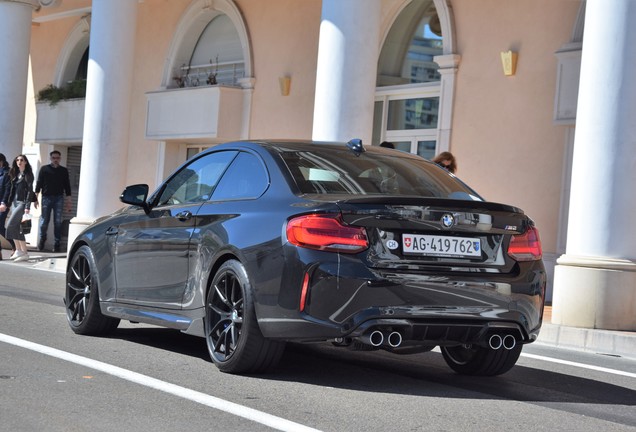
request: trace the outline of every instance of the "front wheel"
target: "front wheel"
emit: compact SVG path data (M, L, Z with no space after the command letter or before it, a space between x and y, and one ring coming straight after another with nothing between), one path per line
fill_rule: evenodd
M112 331L118 326L120 320L115 318L105 316L101 313L98 289L98 280L96 272L96 263L92 251L88 246L84 245L72 256L66 277L66 288L64 300L68 322L71 328L76 334L89 335L102 335Z
M444 347L440 347L445 361L451 369L460 374L478 376L494 376L502 374L510 370L515 364L519 357L522 350L522 344L516 344L514 348L510 350L502 348L495 350L488 347L484 347L476 345L463 345Z
M257 323L252 294L252 287L245 269L241 263L235 260L230 260L221 265L214 277L208 292L206 304L205 334L208 350L212 360L221 371L231 373L255 373L267 371L275 366L283 353L284 347L283 342L269 340L263 336Z

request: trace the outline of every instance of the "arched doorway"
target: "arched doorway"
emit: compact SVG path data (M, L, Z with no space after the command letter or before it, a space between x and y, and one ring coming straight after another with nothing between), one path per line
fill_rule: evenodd
M373 145L377 145L383 141L390 141L400 150L431 158L437 153L448 150L450 144L451 108L455 72L460 57L452 54L452 18L445 1L419 0L407 3L397 15L384 40L378 62L378 71L374 113Z

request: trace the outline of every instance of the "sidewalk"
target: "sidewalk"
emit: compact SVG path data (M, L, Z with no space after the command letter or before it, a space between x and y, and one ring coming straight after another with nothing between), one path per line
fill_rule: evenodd
M570 327L551 324L552 306L545 306L544 319L540 335L536 343L543 345L570 349L592 353L632 358L636 360L636 332L616 331ZM0 263L10 263L10 265L23 266L38 270L53 271L65 274L67 261L65 253L55 253L48 251L40 252L30 246L29 251L30 260L16 263L9 260L10 251L2 250L3 259Z
M40 252L35 247L28 246L29 260L15 263L9 259L11 254L11 250L1 250L3 260L0 263L9 263L13 265L28 267L37 269L53 271L65 273L66 269L66 252L54 253L52 251L48 250Z

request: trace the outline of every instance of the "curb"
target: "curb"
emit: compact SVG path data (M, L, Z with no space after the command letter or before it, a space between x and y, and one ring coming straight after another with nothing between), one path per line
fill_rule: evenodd
M570 349L592 353L636 359L636 333L624 331L614 331L598 329L592 329L572 327L550 324L544 322L537 340L538 344Z
M62 273L66 273L66 269L67 259L65 258L49 258L35 263L32 267L37 269L50 271Z
M29 258L27 261L23 261L16 263L8 259L8 256L3 258L0 262L1 263L26 267L34 269L45 270L63 273L65 273L67 260L65 255L33 251L29 250Z

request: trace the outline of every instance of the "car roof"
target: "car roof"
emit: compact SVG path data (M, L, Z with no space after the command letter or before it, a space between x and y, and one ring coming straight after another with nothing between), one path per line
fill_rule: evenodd
M346 142L318 141L295 139L270 139L266 140L242 140L223 143L210 148L205 152L211 152L225 149L240 148L250 149L263 148L272 150L287 151L315 151L319 145L330 151L337 150L349 150ZM391 153L398 157L423 159L420 156L401 151L372 145L363 145L365 151L376 153Z

